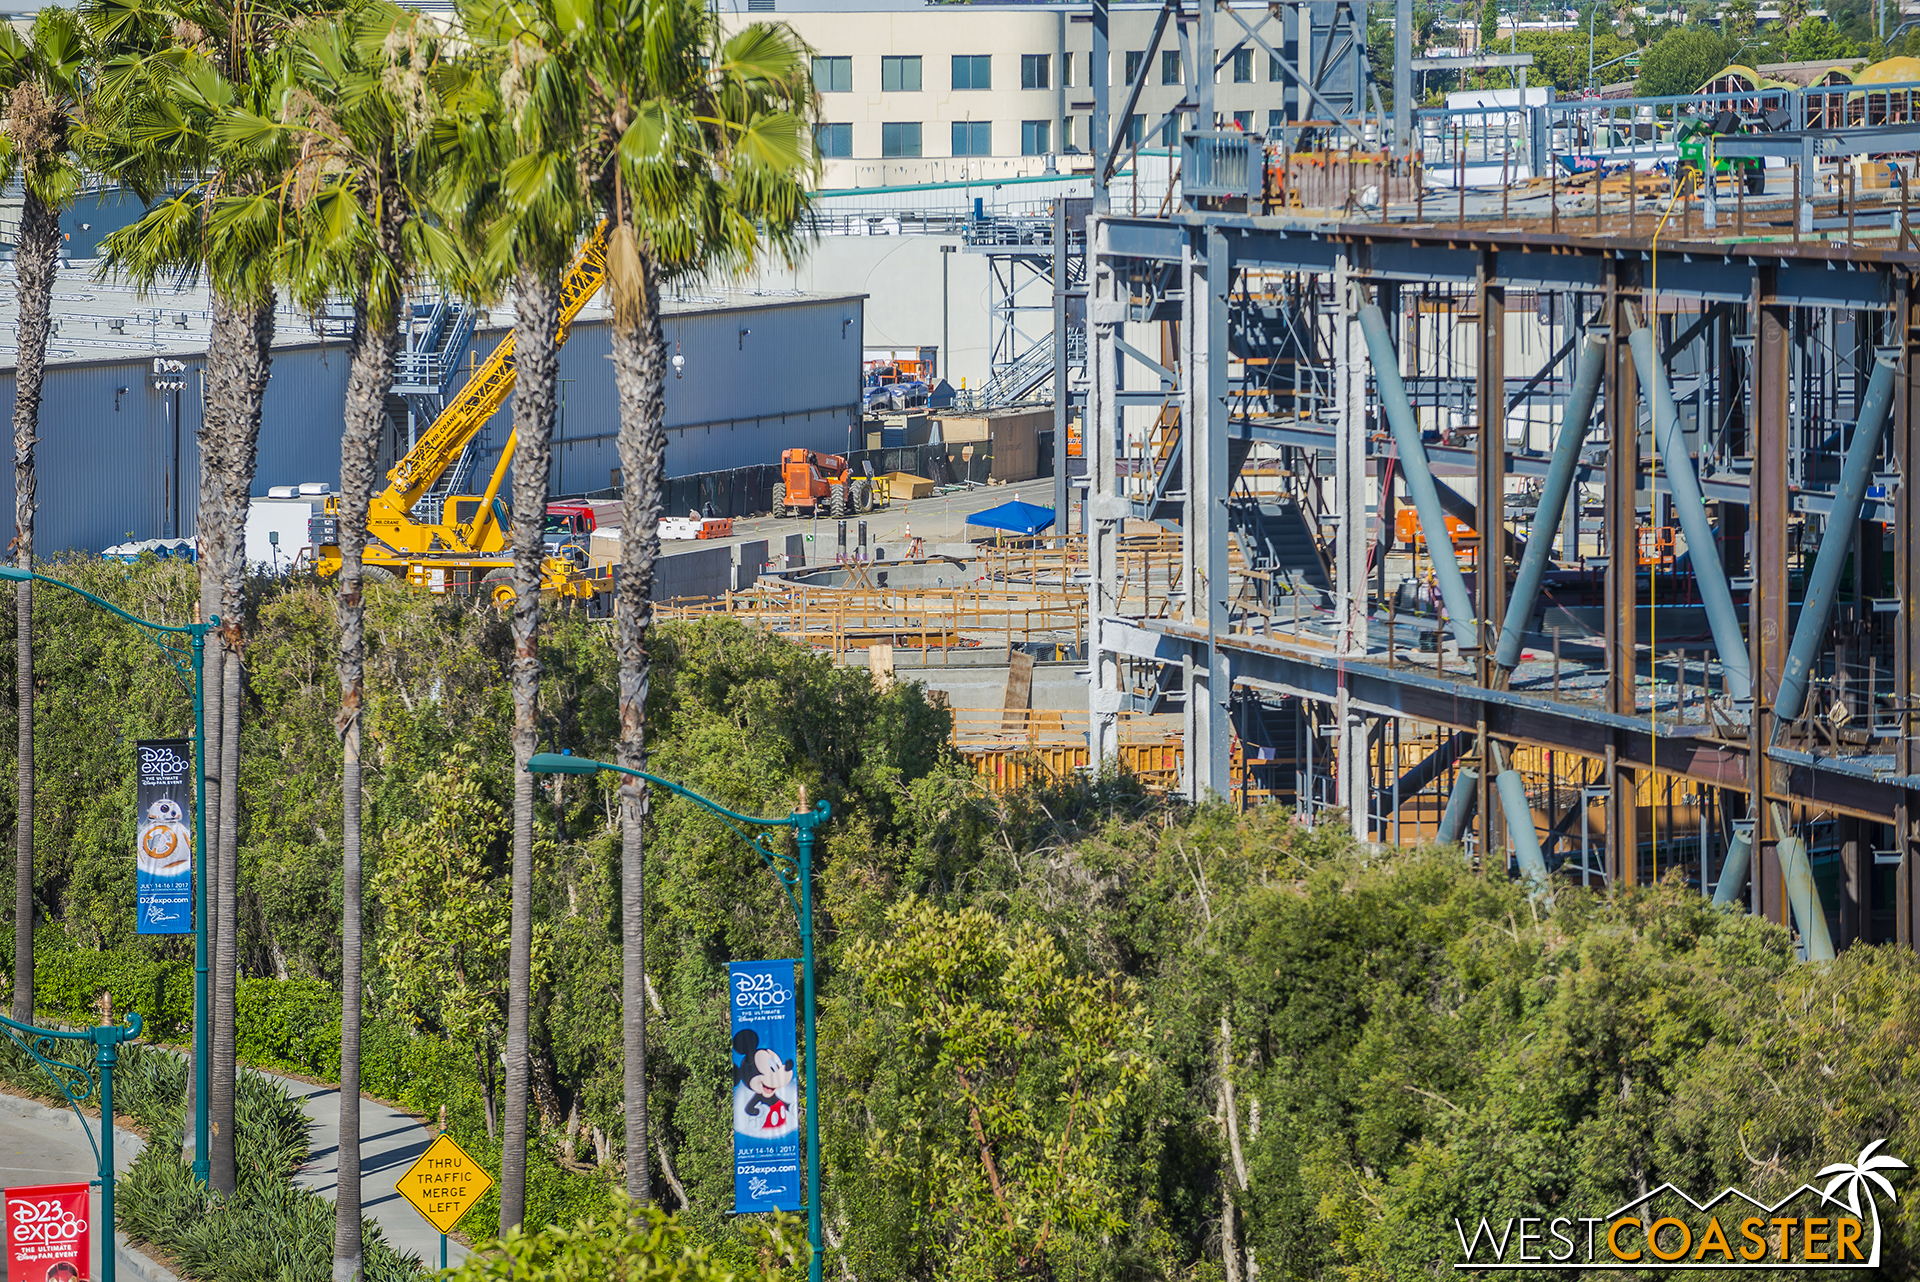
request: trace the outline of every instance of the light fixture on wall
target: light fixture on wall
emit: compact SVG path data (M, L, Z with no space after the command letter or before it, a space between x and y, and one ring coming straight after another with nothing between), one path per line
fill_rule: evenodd
M741 327L738 332L739 341L738 345L740 350L744 351L744 338L752 333L751 329L746 327Z

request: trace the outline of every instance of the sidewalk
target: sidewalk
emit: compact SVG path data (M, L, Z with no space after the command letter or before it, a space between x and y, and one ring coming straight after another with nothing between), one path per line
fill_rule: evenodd
M97 1159L89 1137L71 1109L57 1109L19 1096L0 1094L0 1188L91 1181L98 1174ZM119 1282L181 1282L174 1274L131 1246L125 1233L116 1233L116 1265ZM116 1173L124 1173L145 1146L141 1137L115 1126L114 1152ZM101 1276L101 1235L96 1231L93 1240L93 1278ZM100 1225L100 1198L96 1188L92 1201L94 1225Z
M389 1245L419 1257L430 1271L439 1269L440 1235L397 1191L397 1180L429 1145L435 1134L411 1116L363 1096L361 1106L362 1214L376 1221ZM337 1192L339 1097L338 1087L311 1083L256 1069L248 1069L281 1085L299 1104L312 1123L310 1159L293 1177L297 1186L313 1189L331 1200ZM460 1265L470 1254L461 1243L448 1241L448 1266Z

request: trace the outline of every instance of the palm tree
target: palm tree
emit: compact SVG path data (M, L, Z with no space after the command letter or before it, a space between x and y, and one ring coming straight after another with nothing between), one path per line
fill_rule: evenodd
M25 189L15 257L18 314L15 405L13 410L16 529L13 550L17 566L31 571L36 510L35 450L50 318L50 302L61 241L59 211L70 204L82 181L73 141L89 58L83 31L68 11L54 6L40 11L26 40L11 26L0 26L0 91L5 93L4 119L0 119L0 183L20 178ZM31 1024L34 1012L34 696L32 580L23 580L15 586L17 676L18 786L16 816L15 972L12 1010L15 1021Z
M1726 27L1726 34L1735 46L1735 57L1752 38L1757 20L1757 8L1753 0L1731 0L1722 11L1723 22Z
M361 720L365 655L363 557L378 451L399 343L397 317L416 264L430 256L438 235L431 223L414 217L418 178L416 149L435 113L425 71L436 55L435 41L419 17L375 0L333 22L313 24L303 34L298 63L299 89L287 99L279 123L259 122L260 135L281 127L300 139L300 161L285 197L296 212L298 233L289 243L290 291L298 301L315 308L344 293L352 298L354 311L342 443L339 509L341 560L337 601L343 766L341 1050L334 1282L351 1282L362 1273L360 1088L363 969Z
M1836 1191L1844 1185L1847 1191L1847 1204L1856 1217L1862 1215L1861 1200L1863 1190L1872 1213L1874 1229L1874 1253L1870 1264L1878 1264L1881 1227L1877 1201L1870 1186L1876 1187L1892 1201L1897 1196L1891 1183L1880 1171L1908 1170L1907 1164L1887 1154L1875 1154L1886 1141L1877 1139L1864 1148L1854 1163L1839 1163L1824 1168L1817 1173L1816 1178L1832 1176L1822 1196L1834 1201Z
M95 166L126 184L150 205L147 216L103 241L106 266L146 288L162 277L205 275L212 286L212 316L201 444L202 466L198 521L202 616L222 617L221 645L209 647L206 714L210 828L207 879L213 889L209 922L213 948L210 1185L223 1195L234 1192L234 1005L238 967L237 906L238 785L245 515L253 482L261 409L270 369L283 220L278 196L296 159L287 138L257 129L294 87L287 49L309 0L266 0L234 8L204 0L89 0L87 18L96 35L121 40L131 52L105 61L88 134Z
M591 31L574 42L584 68L592 168L609 224L609 290L613 303L612 353L621 414L617 443L623 476L622 570L617 597L620 725L619 764L646 768L645 708L649 683L647 637L665 477L664 385L666 362L658 299L663 280L751 268L765 246L793 257L815 163L805 143L816 106L807 47L786 27L756 23L724 41L712 13L697 0L606 1L593 8ZM628 1196L647 1203L651 1193L646 1085L644 832L646 790L631 779L622 790L622 871L623 1017L626 1175Z
M511 616L515 772L509 968L499 1223L503 1231L519 1225L524 1215L531 1047L532 912L535 779L524 767L537 745L543 525L551 465L551 438L557 402L561 278L594 212L579 167L578 87L561 56L563 26L543 0L521 5L503 0L472 0L460 7L463 27L475 50L466 79L448 98L456 113L435 133L445 167L435 204L468 245L464 291L484 296L510 280L515 310L511 545L514 559Z

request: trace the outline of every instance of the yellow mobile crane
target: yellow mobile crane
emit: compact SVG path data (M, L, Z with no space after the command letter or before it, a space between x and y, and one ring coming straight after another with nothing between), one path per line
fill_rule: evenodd
M506 401L515 383L514 337L510 332L473 374L456 399L441 412L409 452L388 472L389 484L371 498L364 562L372 577L401 576L412 585L440 591L484 590L500 605L513 600L507 514L498 496L514 451L515 437L510 433L483 494L446 496L438 522L415 521L412 510ZM565 343L573 321L605 282L606 227L603 223L585 240L562 282L558 342ZM543 562L542 591L586 599L612 585L564 556L548 555ZM338 496L327 499L324 516L314 519L315 566L321 576L332 576L341 568ZM544 521L544 512L521 516Z

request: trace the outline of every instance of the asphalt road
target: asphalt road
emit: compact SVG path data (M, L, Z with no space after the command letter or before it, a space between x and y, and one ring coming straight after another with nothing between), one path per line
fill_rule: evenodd
M0 1094L0 1186L9 1189L38 1185L89 1182L97 1176L98 1167L94 1148L71 1110L57 1110L27 1099ZM128 1245L122 1233L117 1258L118 1282L180 1282L174 1275ZM115 1171L124 1173L144 1146L139 1137L115 1127ZM100 1194L96 1188L92 1196L94 1227L92 1277L101 1277Z

